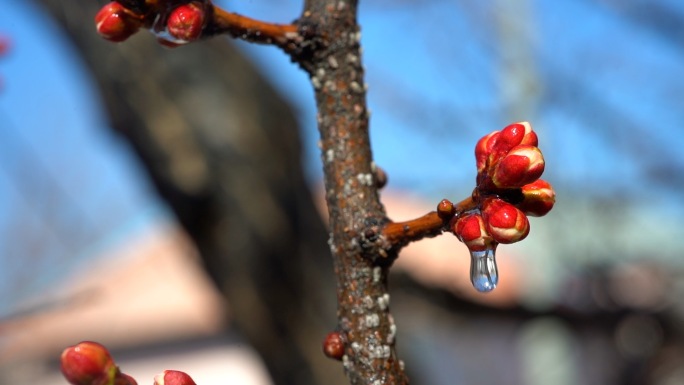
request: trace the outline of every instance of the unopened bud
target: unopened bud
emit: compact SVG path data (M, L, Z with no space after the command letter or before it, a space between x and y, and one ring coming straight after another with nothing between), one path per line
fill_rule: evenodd
M97 32L105 39L115 42L121 42L127 39L132 35L137 32L141 25L141 21L130 11L118 2L114 1L107 4L96 14L95 19Z
M116 375L118 370L111 356L106 348L97 342L86 341L67 348L61 353L61 370L66 380L73 385L81 385L110 384Z
M170 14L167 22L167 26L169 34L180 42L188 42L196 40L201 36L205 21L205 11L202 5L198 3L190 3L176 7Z
M539 148L529 145L518 145L509 151L499 162L494 165L494 170L491 176L493 184L499 188L519 188L538 179L544 171L545 163L543 156Z
M538 145L537 137L528 122L517 122L509 125L502 129L496 143L494 150L503 154L507 153L516 146L523 144L527 145L536 146Z
M493 239L486 229L483 217L478 213L473 214L468 214L462 217L458 218L452 226L452 231L458 238L462 242L467 246L470 251L481 251L485 250L493 243Z
M159 374L154 377L154 385L196 385L193 379L187 374L181 371L171 370L166 370Z
M342 358L345 353L345 344L342 336L338 331L333 331L328 334L325 339L323 343L323 351L326 356L333 359L338 360L342 360Z
M537 217L546 215L553 207L555 203L555 191L549 183L541 179L539 179L531 183L524 185L521 189L523 196L523 201L515 205L526 214Z
M525 238L529 233L530 228L529 221L523 212L509 203L497 198L493 198L486 201L483 205L482 215L488 232L497 243L508 244L517 242Z
M478 173L482 172L487 166L488 160L492 151L493 146L496 142L499 135L499 131L495 131L481 138L477 143L475 148L475 152L476 162Z

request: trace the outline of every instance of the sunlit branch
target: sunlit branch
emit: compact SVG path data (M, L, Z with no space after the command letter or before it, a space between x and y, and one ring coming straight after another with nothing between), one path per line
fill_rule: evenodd
M234 37L250 42L265 44L273 44L279 46L284 47L291 43L298 41L300 37L298 31L297 26L293 24L279 24L264 22L234 13L226 11L214 5L212 17L204 33L209 35L224 34L229 34Z
M437 236L447 229L452 219L476 207L476 203L470 196L455 205L447 199L442 200L438 205L437 210L428 213L418 218L401 222L391 222L386 225L382 232L385 241L392 246L403 246L411 242L417 241L424 238Z

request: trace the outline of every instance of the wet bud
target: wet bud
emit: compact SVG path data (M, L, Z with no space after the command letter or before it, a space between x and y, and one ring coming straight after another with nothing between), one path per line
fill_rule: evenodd
M159 374L154 377L154 385L196 385L193 379L187 374L181 371L171 370L166 370Z
M137 32L141 25L141 21L130 11L118 2L114 1L106 5L96 14L95 19L97 32L105 39L115 42L121 42L127 39L132 35Z
M74 385L90 385L111 384L118 370L112 358L106 348L102 345L95 342L85 341L64 350L61 355L61 371L68 382Z
M323 343L323 351L326 356L333 359L337 360L341 360L345 352L345 346L344 341L340 333L336 331L328 333Z
M188 42L196 40L200 37L205 23L205 11L202 5L197 3L190 3L188 4L180 5L171 12L167 22L167 26L169 34L180 42Z
M493 147L496 142L499 135L499 131L495 131L481 138L477 143L475 149L475 154L478 173L482 172L487 167L487 163Z
M494 165L494 170L491 174L492 181L497 188L519 188L538 179L542 175L545 165L544 159L540 150L536 147L528 145L518 145L508 152L499 162Z
M487 231L496 242L504 244L508 244L517 242L525 238L528 234L530 229L529 222L525 214L520 210L514 206L500 199L493 198L484 202L482 213Z
M470 251L481 251L486 249L493 243L493 239L487 231L483 218L479 213L475 214L468 214L462 217L458 218L452 226L452 231L458 238L462 242L467 246Z
M523 144L537 147L537 135L532 130L531 125L527 122L517 122L519 123L514 123L507 126L501 131L495 146L494 151L501 153L501 155L507 153L516 146Z
M521 190L523 195L523 199L521 203L515 205L526 214L532 216L538 217L546 215L553 207L555 203L555 192L550 184L542 179L539 179L531 183L524 185Z

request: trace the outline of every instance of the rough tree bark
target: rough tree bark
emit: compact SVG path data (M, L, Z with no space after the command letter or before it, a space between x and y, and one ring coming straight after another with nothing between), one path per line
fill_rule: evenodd
M314 34L310 40L314 47L310 55L293 54L293 58L309 73L315 90L324 174L330 226L330 246L334 261L337 280L338 314L339 328L347 342L347 350L343 360L344 368L352 384L407 384L408 380L394 348L396 328L389 310L388 273L390 264L396 257L397 250L383 248L379 228L388 221L378 195L378 185L371 152L364 74L361 62L360 29L357 20L357 1L322 1L310 0L305 3L304 13L297 23L304 36L308 33Z

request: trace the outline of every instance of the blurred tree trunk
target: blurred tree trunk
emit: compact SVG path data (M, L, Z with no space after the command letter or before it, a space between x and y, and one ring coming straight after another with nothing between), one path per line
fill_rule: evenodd
M321 342L326 332L335 325L335 294L332 264L326 242L327 235L302 174L299 130L289 107L226 39L216 39L171 50L160 47L149 34L138 34L124 44L111 44L97 36L92 20L99 7L98 3L61 0L39 0L67 31L99 85L114 128L128 139L139 155L161 196L166 200L198 247L211 277L228 299L233 322L263 358L276 384L342 384L346 381L339 364L325 358L321 352Z

